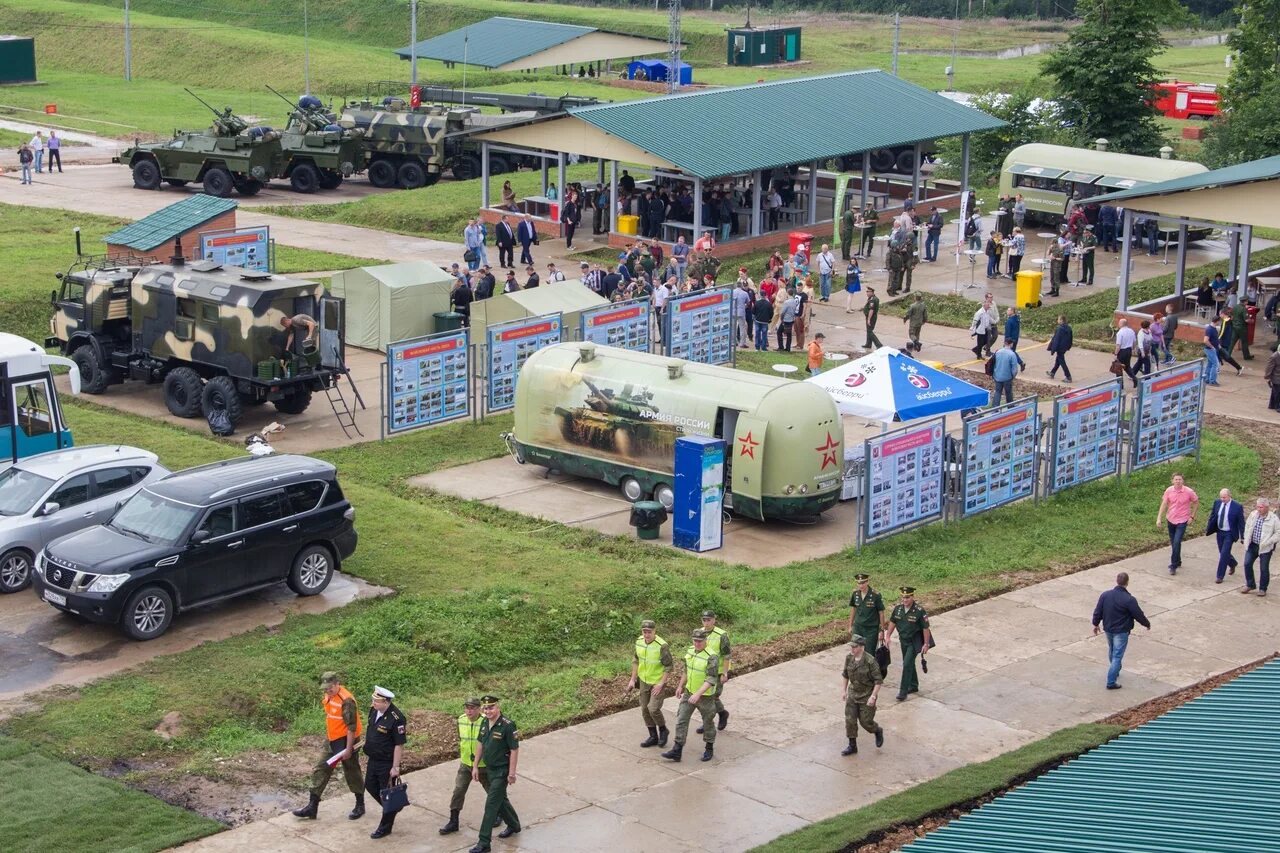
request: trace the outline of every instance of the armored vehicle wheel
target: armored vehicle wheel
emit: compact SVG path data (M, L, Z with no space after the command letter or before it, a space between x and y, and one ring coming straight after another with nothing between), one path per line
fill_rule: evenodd
M185 187L189 182L185 180L175 179L166 179L165 183L176 188Z
M192 418L200 414L202 393L202 380L193 368L179 367L170 371L164 378L163 391L166 405L169 411L177 417Z
M72 359L79 369L82 388L86 393L95 394L104 393L108 386L116 381L118 377L114 368L102 364L100 357L90 345L81 345L72 354Z
M440 178L440 172L427 172L424 186L432 186L438 182Z
M343 181L343 175L335 170L327 169L320 172L319 185L321 189L334 189L340 186Z
M411 161L406 161L399 167L397 178L399 186L405 189L415 189L423 187L426 182L426 173L421 164Z
M619 484L620 491L625 499L633 503L644 498L644 489L634 477L627 476L622 478Z
M206 171L203 180L203 187L206 194L218 197L226 197L230 195L235 186L231 173L223 167L212 167Z
M506 159L500 156L490 156L490 173L493 175L500 175L512 171L510 164Z
M653 498L659 502L670 512L674 505L674 493L672 487L665 483L660 483L653 489Z
M453 163L452 170L455 179L460 180L470 180L479 177L481 173L481 164L479 158L473 155L467 154L458 157Z
M286 414L299 414L306 410L310 404L313 393L307 389L296 389L287 396L273 403L278 412Z
M896 163L897 171L904 174L911 174L914 166L914 151L905 151L898 154Z
M373 162L368 169L368 180L374 186L380 188L389 188L395 185L397 177L395 164L387 160L380 159Z
M226 376L219 376L211 379L206 382L201 398L201 411L206 418L215 410L225 410L233 426L238 423L242 415L242 410L240 396L232 379Z
M301 163L295 166L290 176L290 183L294 191L305 194L313 193L320 187L320 175L315 166L309 163Z
M895 167L896 161L892 151L885 149L875 149L870 156L870 166L873 171L878 172L886 172L890 171Z
M252 196L257 194L263 187L263 183L253 178L247 178L235 177L234 182L236 191L243 196Z
M156 190L160 188L161 178L159 168L155 161L150 159L142 159L133 164L132 171L135 188L147 190Z

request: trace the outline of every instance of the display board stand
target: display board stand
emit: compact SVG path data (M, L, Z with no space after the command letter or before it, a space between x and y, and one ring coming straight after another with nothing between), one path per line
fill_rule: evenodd
M736 353L734 338L735 322L733 315L733 287L718 287L710 290L695 291L669 298L663 313L663 350L666 355L701 363L714 364L734 363Z
M1129 471L1137 470L1184 455L1193 455L1199 461L1203 421L1205 360L1201 360L1176 365L1143 377L1139 381L1129 431Z
M380 372L380 398L383 415L380 421L380 438L470 416L473 409L471 353L468 329L458 329L389 344Z
M859 552L866 542L945 518L946 466L944 460L945 436L945 416L867 438L864 442L866 465L863 505L858 515L856 547Z
M510 410L514 407L516 385L520 370L529 356L547 346L561 342L563 333L562 316L559 312L490 325L486 329L486 342L484 361L486 385L485 412L492 413Z
M640 298L588 310L582 312L578 329L574 330L577 335L577 340L594 342L599 345L612 346L640 352L650 352L651 306L648 298Z
M960 495L960 517L968 517L1028 497L1035 497L1038 483L1039 453L1039 436L1038 397L1032 396L1010 403L980 411L964 419L964 430Z
M1043 493L1047 495L1107 476L1120 474L1125 455L1123 451L1122 418L1125 407L1123 383L1118 377L1058 395L1054 398L1049 447L1047 454L1048 470L1043 482Z

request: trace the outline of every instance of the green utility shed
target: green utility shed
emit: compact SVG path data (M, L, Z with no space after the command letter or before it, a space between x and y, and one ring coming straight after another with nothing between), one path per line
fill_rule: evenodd
M34 42L34 38L11 35L0 35L0 84L25 83L37 82Z
M731 66L756 66L798 61L801 54L801 27L796 27L733 28L727 29L727 64Z

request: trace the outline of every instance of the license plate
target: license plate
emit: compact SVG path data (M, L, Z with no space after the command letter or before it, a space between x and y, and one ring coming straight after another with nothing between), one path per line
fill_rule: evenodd
M43 597L47 602L57 605L62 606L67 606L67 600L65 596L48 590L44 590Z

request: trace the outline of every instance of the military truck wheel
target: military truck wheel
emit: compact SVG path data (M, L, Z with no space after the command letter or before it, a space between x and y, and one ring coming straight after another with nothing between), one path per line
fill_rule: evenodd
M185 180L175 179L166 179L165 182L169 185L176 188L180 188L186 186L189 182Z
M368 178L370 183L377 188L390 188L396 184L397 175L395 165L387 160L381 159L373 162L368 169Z
M230 172L222 167L212 167L205 172L203 179L204 193L217 197L228 197L234 188L234 181Z
M453 175L456 180L470 180L479 177L481 173L481 164L479 158L473 155L467 154L458 157L453 163L452 168Z
M194 418L200 414L202 393L202 380L193 368L179 367L171 370L164 378L163 389L166 406L174 416L186 418Z
M632 503L644 499L644 490L640 483L633 477L625 476L619 481L619 487L622 494L625 499Z
M207 418L213 411L222 410L226 412L233 426L238 423L242 415L241 399L234 382L229 376L219 376L206 381L201 397L201 412Z
M429 187L437 183L440 178L440 172L427 172L424 186Z
M132 171L135 188L147 190L158 190L161 185L161 177L159 168L155 161L150 159L142 159L133 164Z
M112 368L102 364L101 360L96 351L88 344L78 347L72 354L72 359L78 367L81 379L81 386L86 393L95 394L103 394L109 385L114 383L117 378L116 371Z
M343 181L343 177L341 173L331 169L327 169L320 172L319 183L320 188L326 190L335 189L341 185Z
M300 163L294 167L290 177L290 184L294 191L305 194L313 193L320 187L320 175L315 166L309 163Z
M512 171L510 164L504 157L498 156L490 156L490 171L491 175L501 175Z
M411 161L405 161L398 169L397 180L400 187L406 189L417 189L423 187L426 182L426 173L421 164Z
M255 196L263 187L263 183L253 178L243 178L237 177L233 179L236 191L243 196Z
M306 410L310 404L312 397L312 392L307 389L297 389L282 399L274 402L275 409L280 412L286 414L300 414Z

